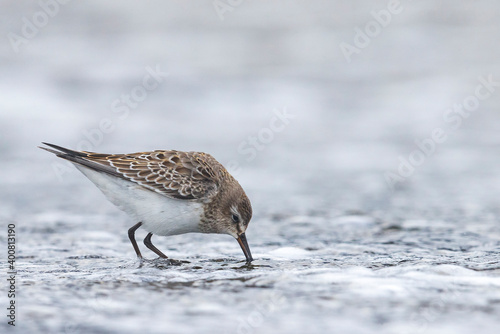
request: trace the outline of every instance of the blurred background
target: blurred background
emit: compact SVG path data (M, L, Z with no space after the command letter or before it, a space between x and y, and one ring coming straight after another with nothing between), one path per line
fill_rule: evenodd
M500 294L498 282L500 175L499 171L500 45L500 2L492 0L350 1L263 1L259 0L161 1L40 1L0 1L0 132L2 221L17 223L22 287L19 324L31 332L169 332L199 332L199 328L213 328L228 332L273 332L308 328L313 320L318 330L364 333L375 331L468 333L479 326L486 332L497 329ZM195 264L207 257L215 261L201 264L208 271L198 272L191 266L181 272L152 266L151 272L137 272L125 230L133 223L110 204L77 170L36 147L43 141L75 149L109 153L123 153L161 149L209 152L229 168L251 198L255 215L247 234L254 253L273 269L255 269L249 272L216 267L221 256L232 264L242 257L234 241L220 236L185 236L157 239L158 247ZM259 302L251 297L265 288L280 292L288 302L261 322L220 321L228 314L245 319ZM176 311L161 302L159 295L174 302L189 296ZM90 307L83 300L106 294L106 303ZM88 287L108 280L122 283L96 291ZM137 294L123 301L108 294L115 288L117 297L137 288ZM73 256L96 256L93 261L75 264ZM429 276L419 283L406 279L423 271ZM92 323L82 324L77 312L91 313ZM133 311L138 298L148 305L140 312ZM298 283L285 274L308 276ZM442 290L450 292L455 298L442 299ZM212 301L228 291L232 291L221 302ZM365 283L352 283L360 276L367 276ZM457 266L436 271L434 265ZM169 327L159 321L168 313ZM244 288L256 288L258 292L237 292ZM171 289L173 281L189 282ZM454 282L443 282L440 276L452 277ZM413 266L410 275L400 264ZM386 265L396 271L379 273ZM374 288L357 290L366 283Z

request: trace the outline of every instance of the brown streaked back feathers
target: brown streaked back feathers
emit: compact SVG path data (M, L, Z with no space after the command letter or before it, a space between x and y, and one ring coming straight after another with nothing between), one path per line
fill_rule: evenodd
M102 154L98 153L73 151L51 144L43 143L58 150L59 152L44 148L60 157L98 171L102 172L134 182L146 188L171 198L190 200L210 201L217 193L220 183L220 178L227 174L226 169L209 154L198 152L184 152L172 150L160 150L127 154Z

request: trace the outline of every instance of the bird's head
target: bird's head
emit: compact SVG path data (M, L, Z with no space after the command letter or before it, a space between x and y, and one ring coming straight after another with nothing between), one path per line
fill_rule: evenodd
M230 187L225 193L225 195L222 199L221 204L217 209L215 213L215 218L217 222L217 229L216 233L222 233L231 235L239 242L248 263L254 260L253 259L246 238L245 232L252 217L252 207L250 201L241 187L238 183L234 183L234 187Z

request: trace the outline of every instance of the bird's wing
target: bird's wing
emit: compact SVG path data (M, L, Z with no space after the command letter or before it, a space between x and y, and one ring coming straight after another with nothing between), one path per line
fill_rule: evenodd
M171 198L190 200L209 200L217 193L219 184L219 170L224 168L211 155L199 152L183 152L172 150L159 150L151 152L143 152L127 154L104 154L89 152L74 151L56 145L43 143L59 151L40 147L60 157L95 170L136 183L146 188Z

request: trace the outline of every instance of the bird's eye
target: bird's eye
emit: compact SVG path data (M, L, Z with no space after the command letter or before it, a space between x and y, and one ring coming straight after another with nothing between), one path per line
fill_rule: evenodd
M232 214L232 219L234 223L238 223L240 220L239 216L238 216L234 214Z

